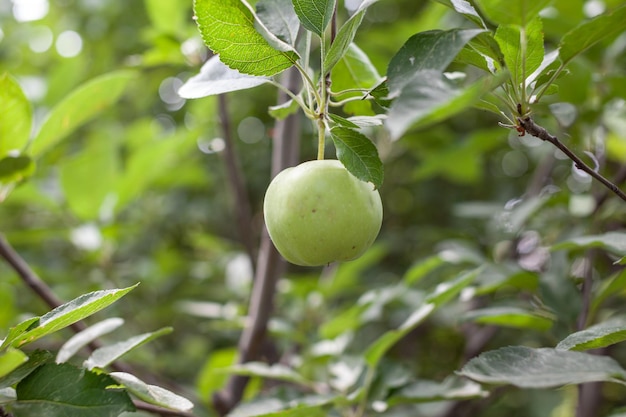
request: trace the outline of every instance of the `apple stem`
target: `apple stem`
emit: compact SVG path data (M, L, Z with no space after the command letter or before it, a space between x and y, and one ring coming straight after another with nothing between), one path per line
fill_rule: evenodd
M319 118L318 123L318 150L317 159L320 160L324 160L325 140L325 129L326 131L324 120Z

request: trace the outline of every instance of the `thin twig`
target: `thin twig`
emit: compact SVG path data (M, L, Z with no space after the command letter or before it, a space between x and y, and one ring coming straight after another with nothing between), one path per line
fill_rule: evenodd
M228 183L230 186L234 199L238 230L239 238L241 242L244 246L251 261L255 262L254 237L250 230L250 226L252 223L252 212L250 202L247 191L239 160L235 151L230 118L228 111L227 100L227 96L223 94L218 96L218 103L219 115L225 146L223 156L226 168Z
M270 240L265 228L261 240L248 314L249 321L241 334L238 348L239 352L238 362L243 363L258 359L265 340L268 323L272 309L276 283L285 266L285 262L280 256ZM297 164L299 151L299 115L295 114L276 124L272 155L272 177L285 168ZM241 375L232 375L223 391L213 394L213 406L218 413L223 416L229 412L240 402L249 378ZM293 92L299 88L300 76L297 68L292 68L285 73L286 79L285 83ZM280 92L279 104L289 99L287 95Z
M607 188L623 200L626 201L626 194L621 190L612 182L590 167L585 163L554 135L550 134L546 129L538 125L529 117L517 118L519 125L527 132L533 136L548 142L551 143L565 154L569 158L574 162L575 166L603 184Z

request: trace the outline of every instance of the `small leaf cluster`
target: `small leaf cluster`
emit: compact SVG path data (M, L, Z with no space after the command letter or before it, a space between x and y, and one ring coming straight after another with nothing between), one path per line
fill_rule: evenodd
M76 323L107 307L134 289L137 285L126 288L91 292L59 306L42 316L28 319L11 328L0 346L0 405L17 417L51 415L115 417L124 412L136 410L132 395L148 403L175 410L186 411L194 407L190 401L158 386L146 384L134 375L123 372L106 372L106 368L125 354L156 338L172 332L171 327L136 336L113 344L97 347L80 367L68 362L84 347L93 343L100 337L115 330L125 322L119 318L109 318L79 332L64 343L55 356L47 350L26 350L27 345Z

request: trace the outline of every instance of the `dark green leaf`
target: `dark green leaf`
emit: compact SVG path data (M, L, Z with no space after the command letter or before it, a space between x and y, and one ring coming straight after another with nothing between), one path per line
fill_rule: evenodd
M21 381L38 368L51 360L53 356L49 351L37 350L30 354L27 362L21 365L8 374L0 378L0 389L10 387Z
M178 91L179 96L188 99L192 99L252 88L270 82L269 78L265 77L243 74L236 70L229 68L220 61L219 56L212 56L201 68L200 73L188 79Z
M0 75L0 159L6 155L10 151L18 151L20 153L29 140L32 126L32 109L30 103L24 94L18 82L8 74L5 73Z
M524 388L543 388L558 387L564 385L600 381L618 382L623 383L626 378L626 371L612 358L579 352L559 350L548 348L535 349L521 346L511 346L483 353L478 357L473 359L461 370L459 374L484 383L499 384L509 384Z
M10 155L0 159L0 183L5 183L18 182L32 175L35 170L35 165L31 158L24 155L14 157Z
M545 331L551 328L553 323L550 319L519 308L509 307L494 307L470 311L464 315L462 319L473 321L477 323L493 325L504 327L527 329L532 329L541 331Z
M146 333L131 337L129 339L99 348L93 352L89 358L85 361L84 365L87 369L100 368L104 368L125 354L163 335L171 333L173 329L170 327L166 327L154 332Z
M116 329L124 323L124 320L120 318L114 317L99 322L76 334L66 341L59 350L56 359L57 364L65 362L77 353L80 349L103 335L111 332Z
M586 350L600 348L612 345L626 340L626 319L623 317L619 317L597 324L586 329L572 334L567 337L556 346L556 349L581 351Z
M298 17L305 28L321 37L331 20L336 6L336 0L293 0L293 6Z
M539 12L548 6L552 0L517 0L513 1L509 0L475 0L483 15L497 25L508 24L512 24L524 27L533 19L539 15Z
M193 403L187 399L161 387L147 384L142 381L133 375L122 372L116 372L109 374L112 378L121 384L131 393L145 402L169 409L184 412L193 409Z
M611 13L598 16L589 21L578 26L563 36L559 45L559 55L564 65L577 55L583 52L598 42L604 39L613 37L625 31L626 29L626 5L622 5Z
M478 383L455 377L449 377L442 382L438 382L425 380L420 380L405 386L394 392L387 401L389 406L393 406L401 404L453 400L459 400L484 397L488 396L488 392L484 391Z
M295 46L300 25L298 17L296 14L291 0L260 0L256 5L257 15L259 19L271 33L275 35L284 42L290 45Z
M388 113L388 117L385 124L391 135L392 139L397 140L411 127L424 127L444 120L472 106L479 101L484 94L490 91L502 81L502 77L495 77L489 76L476 82L465 88L458 89L437 71L431 70L420 71L411 81L410 84L404 86L399 96L394 101Z
M349 172L362 181L374 183L375 188L381 188L383 181L383 166L375 146L369 138L354 130L343 127L335 127L331 129L331 136L335 145L337 157L343 164Z
M76 417L116 417L124 411L134 411L135 407L125 391L107 388L116 385L116 381L104 374L98 374L66 364L47 364L40 367L17 385L17 402L12 405L12 411L15 417L30 417L53 416Z
M256 18L255 14L240 0L195 0L194 9L197 19L197 23L204 42L219 56L221 61L228 66L245 74L261 76L270 76L278 73L292 66L298 59L297 54L290 45L282 41L268 31Z
M46 335L53 333L87 317L103 309L122 297L135 288L138 284L134 286L122 289L102 290L85 294L69 302L58 307L42 316L39 321L37 327L33 328L17 337L10 345L17 347L30 343Z
M345 118L335 114L329 112L328 116L331 121L338 126L344 127L350 129L357 129L360 127L359 126Z
M389 98L389 92L387 79L385 79L374 88L369 93L374 99L376 103L380 106L384 108L389 108L393 102Z
M16 349L8 349L0 354L0 377L3 377L11 372L28 360L28 356L20 350Z
M41 127L31 146L31 152L34 157L38 157L71 133L77 128L117 101L128 85L137 75L134 71L122 70L107 74L93 79L79 87L75 90L60 103L54 107Z
M365 15L367 8L378 0L366 0L362 2L358 9L339 30L325 57L323 65L323 73L326 74L343 58L353 41L357 31Z
M443 72L467 43L473 38L485 30L479 29L454 29L449 31L433 30L419 33L411 37L401 48L390 61L387 71L389 90L392 96L397 96L405 87L421 77L425 70L431 75Z

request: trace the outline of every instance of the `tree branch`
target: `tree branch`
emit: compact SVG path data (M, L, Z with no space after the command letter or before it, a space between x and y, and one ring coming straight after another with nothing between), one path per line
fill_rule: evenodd
M265 340L267 326L273 306L276 281L284 269L286 264L273 245L265 228L261 240L248 314L248 321L241 335L238 348L239 352L238 362L243 363L258 359ZM300 129L299 114L294 114L276 124L272 155L272 177L284 169L297 164L299 151L299 135ZM239 403L249 379L248 377L239 375L232 375L223 391L214 394L213 399L214 408L221 416L225 415ZM299 74L296 68L292 68L285 73L284 83L290 91L298 91L300 79ZM286 93L280 92L278 103L286 102L289 98Z
M219 117L222 128L225 145L223 156L226 168L228 183L231 189L234 199L239 239L244 246L249 257L252 262L255 260L254 237L250 230L250 226L252 223L252 211L240 163L235 152L230 119L227 106L227 96L221 93L218 97Z
M517 121L522 128L531 135L543 140L551 143L565 154L569 158L574 162L575 166L603 184L607 188L623 200L626 201L626 194L617 187L616 185L586 164L555 136L550 134L546 129L538 125L529 116L522 118L517 117Z

